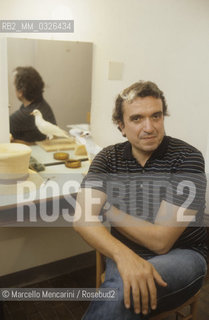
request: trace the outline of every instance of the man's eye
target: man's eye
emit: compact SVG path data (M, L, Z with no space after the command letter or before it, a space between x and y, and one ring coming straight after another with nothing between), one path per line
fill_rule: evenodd
M134 121L140 121L141 119L141 117L140 116L136 116L131 119Z
M161 118L161 114L154 114L153 117L153 119L160 119Z

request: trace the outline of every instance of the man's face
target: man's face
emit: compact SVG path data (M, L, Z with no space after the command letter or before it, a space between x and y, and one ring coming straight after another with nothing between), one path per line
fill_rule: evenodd
M138 158L151 155L154 150L159 146L165 134L164 129L164 124L163 107L161 99L156 98L150 96L146 97L137 97L132 103L124 102L123 105L123 116L124 124L120 123L119 125L122 132L128 139L132 146L132 151L134 156Z
M22 101L23 95L22 91L21 90L17 90L15 83L16 77L15 72L14 74L13 83L14 85L16 96L20 101Z

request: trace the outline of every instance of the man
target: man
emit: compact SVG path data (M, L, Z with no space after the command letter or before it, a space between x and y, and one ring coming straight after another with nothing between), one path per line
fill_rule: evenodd
M207 267L206 261L207 257L206 232L201 220L204 212L205 196L204 160L201 154L197 149L182 141L165 135L164 124L164 117L167 113L167 107L163 92L154 83L141 81L134 84L123 91L117 98L113 118L119 129L129 141L104 148L96 157L92 163L89 172L83 181L81 191L78 193L74 227L87 242L107 257L106 262L106 274L102 288L118 288L118 300L113 302L107 301L93 301L83 318L96 320L149 319L149 314L154 314L179 306L198 291L201 286ZM102 223L104 216L108 219L112 226L110 234ZM94 225L87 221L94 220Z
M27 142L31 142L40 141L46 139L46 136L41 133L37 128L35 124L34 116L30 114L37 108L43 115L44 119L56 125L55 117L51 108L45 100L44 101L43 95L44 83L39 73L32 67L18 67L15 69L14 82L16 91L16 95L18 99L22 102L20 109L13 113L10 117L10 132L12 135L13 139L26 141Z

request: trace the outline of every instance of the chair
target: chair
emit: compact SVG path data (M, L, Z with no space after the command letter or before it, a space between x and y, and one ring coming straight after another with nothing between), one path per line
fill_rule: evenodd
M189 299L184 303L180 306L176 308L169 311L166 311L154 316L150 317L150 320L162 320L171 315L175 313L176 315L176 320L196 320L197 305L200 293L200 291L198 291L194 296ZM96 251L96 288L99 288L104 280L105 274L105 264L104 257L100 252ZM187 312L186 316L185 314L185 308Z

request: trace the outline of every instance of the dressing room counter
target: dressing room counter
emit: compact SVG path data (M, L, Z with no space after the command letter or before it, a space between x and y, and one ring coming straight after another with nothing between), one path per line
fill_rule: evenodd
M69 214L73 214L76 194L78 191L83 178L88 171L90 163L87 156L74 156L74 150L60 150L57 152L64 152L69 154L69 159L81 160L81 167L77 168L69 168L65 166L64 160L55 160L54 155L55 151L51 152L47 152L38 145L31 146L32 151L31 156L44 166L45 170L35 173L30 173L31 176L35 176L39 175L39 179L41 179L41 183L35 188L30 189L30 186L24 194L0 194L0 224L10 226L14 224L17 225L32 225L41 223L42 224L47 222L40 218L40 212L46 212L46 215L50 215L51 212L55 214L55 210L58 215L61 210L68 210ZM54 218L55 224L59 225L66 222ZM34 213L34 222L29 222ZM24 221L20 221L20 216L24 216ZM51 220L53 223L53 216Z

